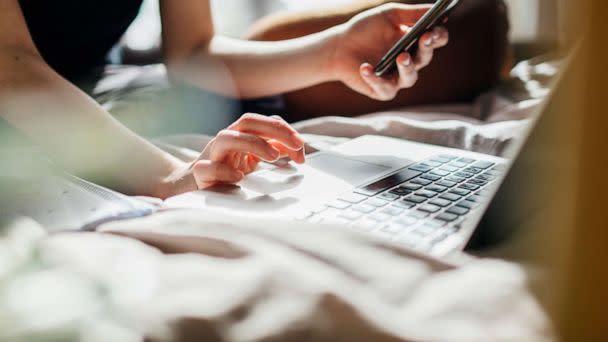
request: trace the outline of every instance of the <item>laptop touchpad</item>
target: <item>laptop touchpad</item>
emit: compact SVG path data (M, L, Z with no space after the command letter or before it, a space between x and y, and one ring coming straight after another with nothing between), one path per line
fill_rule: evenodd
M379 175L392 169L392 167L388 166L365 162L336 154L326 153L317 153L307 159L307 165L343 180L354 186L362 184L366 180Z

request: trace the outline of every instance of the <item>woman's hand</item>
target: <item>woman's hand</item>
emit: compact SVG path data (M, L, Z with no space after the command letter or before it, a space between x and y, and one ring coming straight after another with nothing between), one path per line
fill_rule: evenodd
M287 157L300 164L305 162L304 142L297 132L287 123L279 117L268 117L256 114L246 114L226 129L221 131L206 147L198 159L191 163L186 174L179 178L188 184L185 189L181 185L178 193L200 189L204 189L219 183L237 183L247 174L253 172L261 161L274 162L282 158Z
M361 13L342 26L340 30L334 47L335 51L330 62L330 68L337 78L354 90L375 99L385 101L392 100L400 89L413 87L418 79L418 71L431 63L435 49L445 46L449 39L448 31L442 27L437 27L421 36L418 52L414 57L405 51L397 57L397 72L390 76L384 77L379 77L374 74L374 66L395 43L430 9L430 5L407 5L391 3Z

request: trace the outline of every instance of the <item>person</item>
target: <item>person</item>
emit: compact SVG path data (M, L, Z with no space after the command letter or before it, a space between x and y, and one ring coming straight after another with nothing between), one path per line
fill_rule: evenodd
M194 162L184 162L171 156L122 125L77 85L104 62L104 57L125 31L136 16L142 0L97 0L73 1L3 0L0 4L0 114L3 119L23 132L68 171L128 194L166 198L180 193L208 187L219 182L236 183L263 161L273 161L286 156L298 163L304 163L304 141L283 119L247 113L215 137ZM431 63L435 49L445 46L450 38L444 27L435 27L421 37L417 54L412 56L404 52L397 59L397 72L391 77L377 78L370 63L383 54L429 9L429 5L386 4L363 12L344 23L307 36L276 42L254 42L223 37L215 34L211 16L210 0L160 0L164 62L171 77L200 88L235 97L254 98L287 92L330 81L340 81L357 92L378 100L390 100L400 89L412 87L418 79L418 72ZM223 86L218 68L208 68L217 63L228 69L233 79L233 87Z

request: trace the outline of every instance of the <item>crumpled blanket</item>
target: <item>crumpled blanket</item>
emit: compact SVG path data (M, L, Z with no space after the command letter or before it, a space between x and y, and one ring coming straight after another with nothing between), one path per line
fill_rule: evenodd
M517 265L495 260L473 260L460 267L428 258L354 232L333 227L274 221L247 222L198 211L165 212L148 218L106 225L102 230L113 234L69 233L46 237L34 223L23 221L13 226L0 241L0 254L4 256L0 271L0 341L46 341L51 336L63 340L100 341L139 341L143 335L151 340L264 342L269 341L467 341L550 341L550 324L536 301L528 292L526 272ZM137 237L147 244L123 236Z

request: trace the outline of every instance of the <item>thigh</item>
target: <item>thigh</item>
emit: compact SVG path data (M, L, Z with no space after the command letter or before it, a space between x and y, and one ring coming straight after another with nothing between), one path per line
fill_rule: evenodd
M285 96L286 105L292 120L296 120L325 115L355 115L405 106L470 101L483 91L495 85L508 68L510 55L508 37L509 28L506 7L502 0L462 0L460 5L453 13L446 25L450 31L451 41L448 46L438 51L433 64L421 72L420 79L416 86L402 91L393 101L383 102L372 100L354 92L339 82L324 84L291 93ZM370 1L358 2L351 7L345 7L321 13L306 13L277 15L264 19L252 28L248 38L258 40L276 40L293 38L319 31L346 21L359 12L388 1ZM399 2L412 3L423 3L428 1L409 0Z

